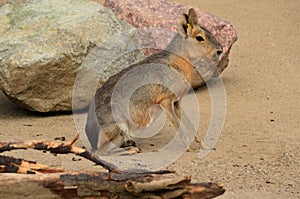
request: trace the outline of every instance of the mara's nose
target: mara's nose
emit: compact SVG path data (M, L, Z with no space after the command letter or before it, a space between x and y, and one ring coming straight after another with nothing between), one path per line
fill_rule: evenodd
M223 51L220 49L216 49L215 51L214 49L212 56L214 61L219 61L221 59L222 53Z

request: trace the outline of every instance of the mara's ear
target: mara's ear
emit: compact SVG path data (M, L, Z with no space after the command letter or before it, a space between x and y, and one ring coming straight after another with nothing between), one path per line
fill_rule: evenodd
M187 35L188 23L189 23L188 20L188 15L184 14L183 14L181 18L180 24L179 24L178 28L178 32L184 35Z
M181 20L181 21L178 28L178 32L182 34L187 36L191 34L193 27L198 24L198 17L196 11L192 8L191 8L188 13L188 16L187 14L183 14Z
M191 8L188 13L188 21L193 27L193 25L197 25L198 23L198 17L196 11L192 8Z

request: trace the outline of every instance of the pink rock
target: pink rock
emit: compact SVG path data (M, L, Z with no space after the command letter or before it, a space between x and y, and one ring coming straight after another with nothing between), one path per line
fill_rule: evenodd
M187 13L191 6L166 0L105 0L104 6L109 8L119 17L139 29L140 37L140 43L146 55L153 53L157 49L162 49L171 41L172 37L176 32L182 13ZM237 39L237 34L235 28L227 21L219 17L212 15L197 8L195 8L199 18L198 23L203 27L212 33L223 49L224 54L222 60L218 63L218 67L220 74L227 66L229 61L228 56L231 47Z

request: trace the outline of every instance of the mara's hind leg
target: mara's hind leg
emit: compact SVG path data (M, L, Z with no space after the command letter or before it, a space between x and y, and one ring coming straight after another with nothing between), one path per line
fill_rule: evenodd
M112 155L110 154L128 155L134 154L140 152L140 149L136 147L136 144L134 140L130 138L126 132L122 131L116 123L110 123L102 125L101 124L101 129L99 137L99 145L98 154L101 155Z

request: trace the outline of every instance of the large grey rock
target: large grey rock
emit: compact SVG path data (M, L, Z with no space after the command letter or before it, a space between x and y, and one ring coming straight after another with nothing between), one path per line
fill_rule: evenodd
M140 44L146 54L149 55L156 51L156 49L163 49L171 40L177 29L182 13L186 13L192 6L168 0L142 0L144 1L136 0L105 0L104 6L112 9L117 16L136 27L139 28L140 38ZM217 65L218 69L216 76L220 73L227 67L229 62L228 57L232 46L237 39L237 32L231 23L219 17L203 11L198 8L195 8L199 18L198 23L212 33L223 49L223 56L221 60ZM194 80L192 85L194 88L198 87L204 83L202 78Z
M136 60L139 60L144 56L140 50L131 51L138 48L138 44L135 40L135 28L120 20L108 9L99 4L92 1L68 0L27 0L25 1L9 1L0 8L0 89L11 99L20 105L28 109L41 112L64 111L68 111L72 109L72 98L73 86L78 72L81 68L82 62L85 68L96 68L96 79L104 82L108 78ZM88 104L90 99L84 92L80 96L78 92L86 90L88 83L79 78L87 78L82 75L76 79L87 84L81 85L77 81L77 86L82 88L77 90L75 104L74 108L82 108ZM94 52L92 60L90 57L90 52ZM118 59L116 58L125 53L125 55Z

